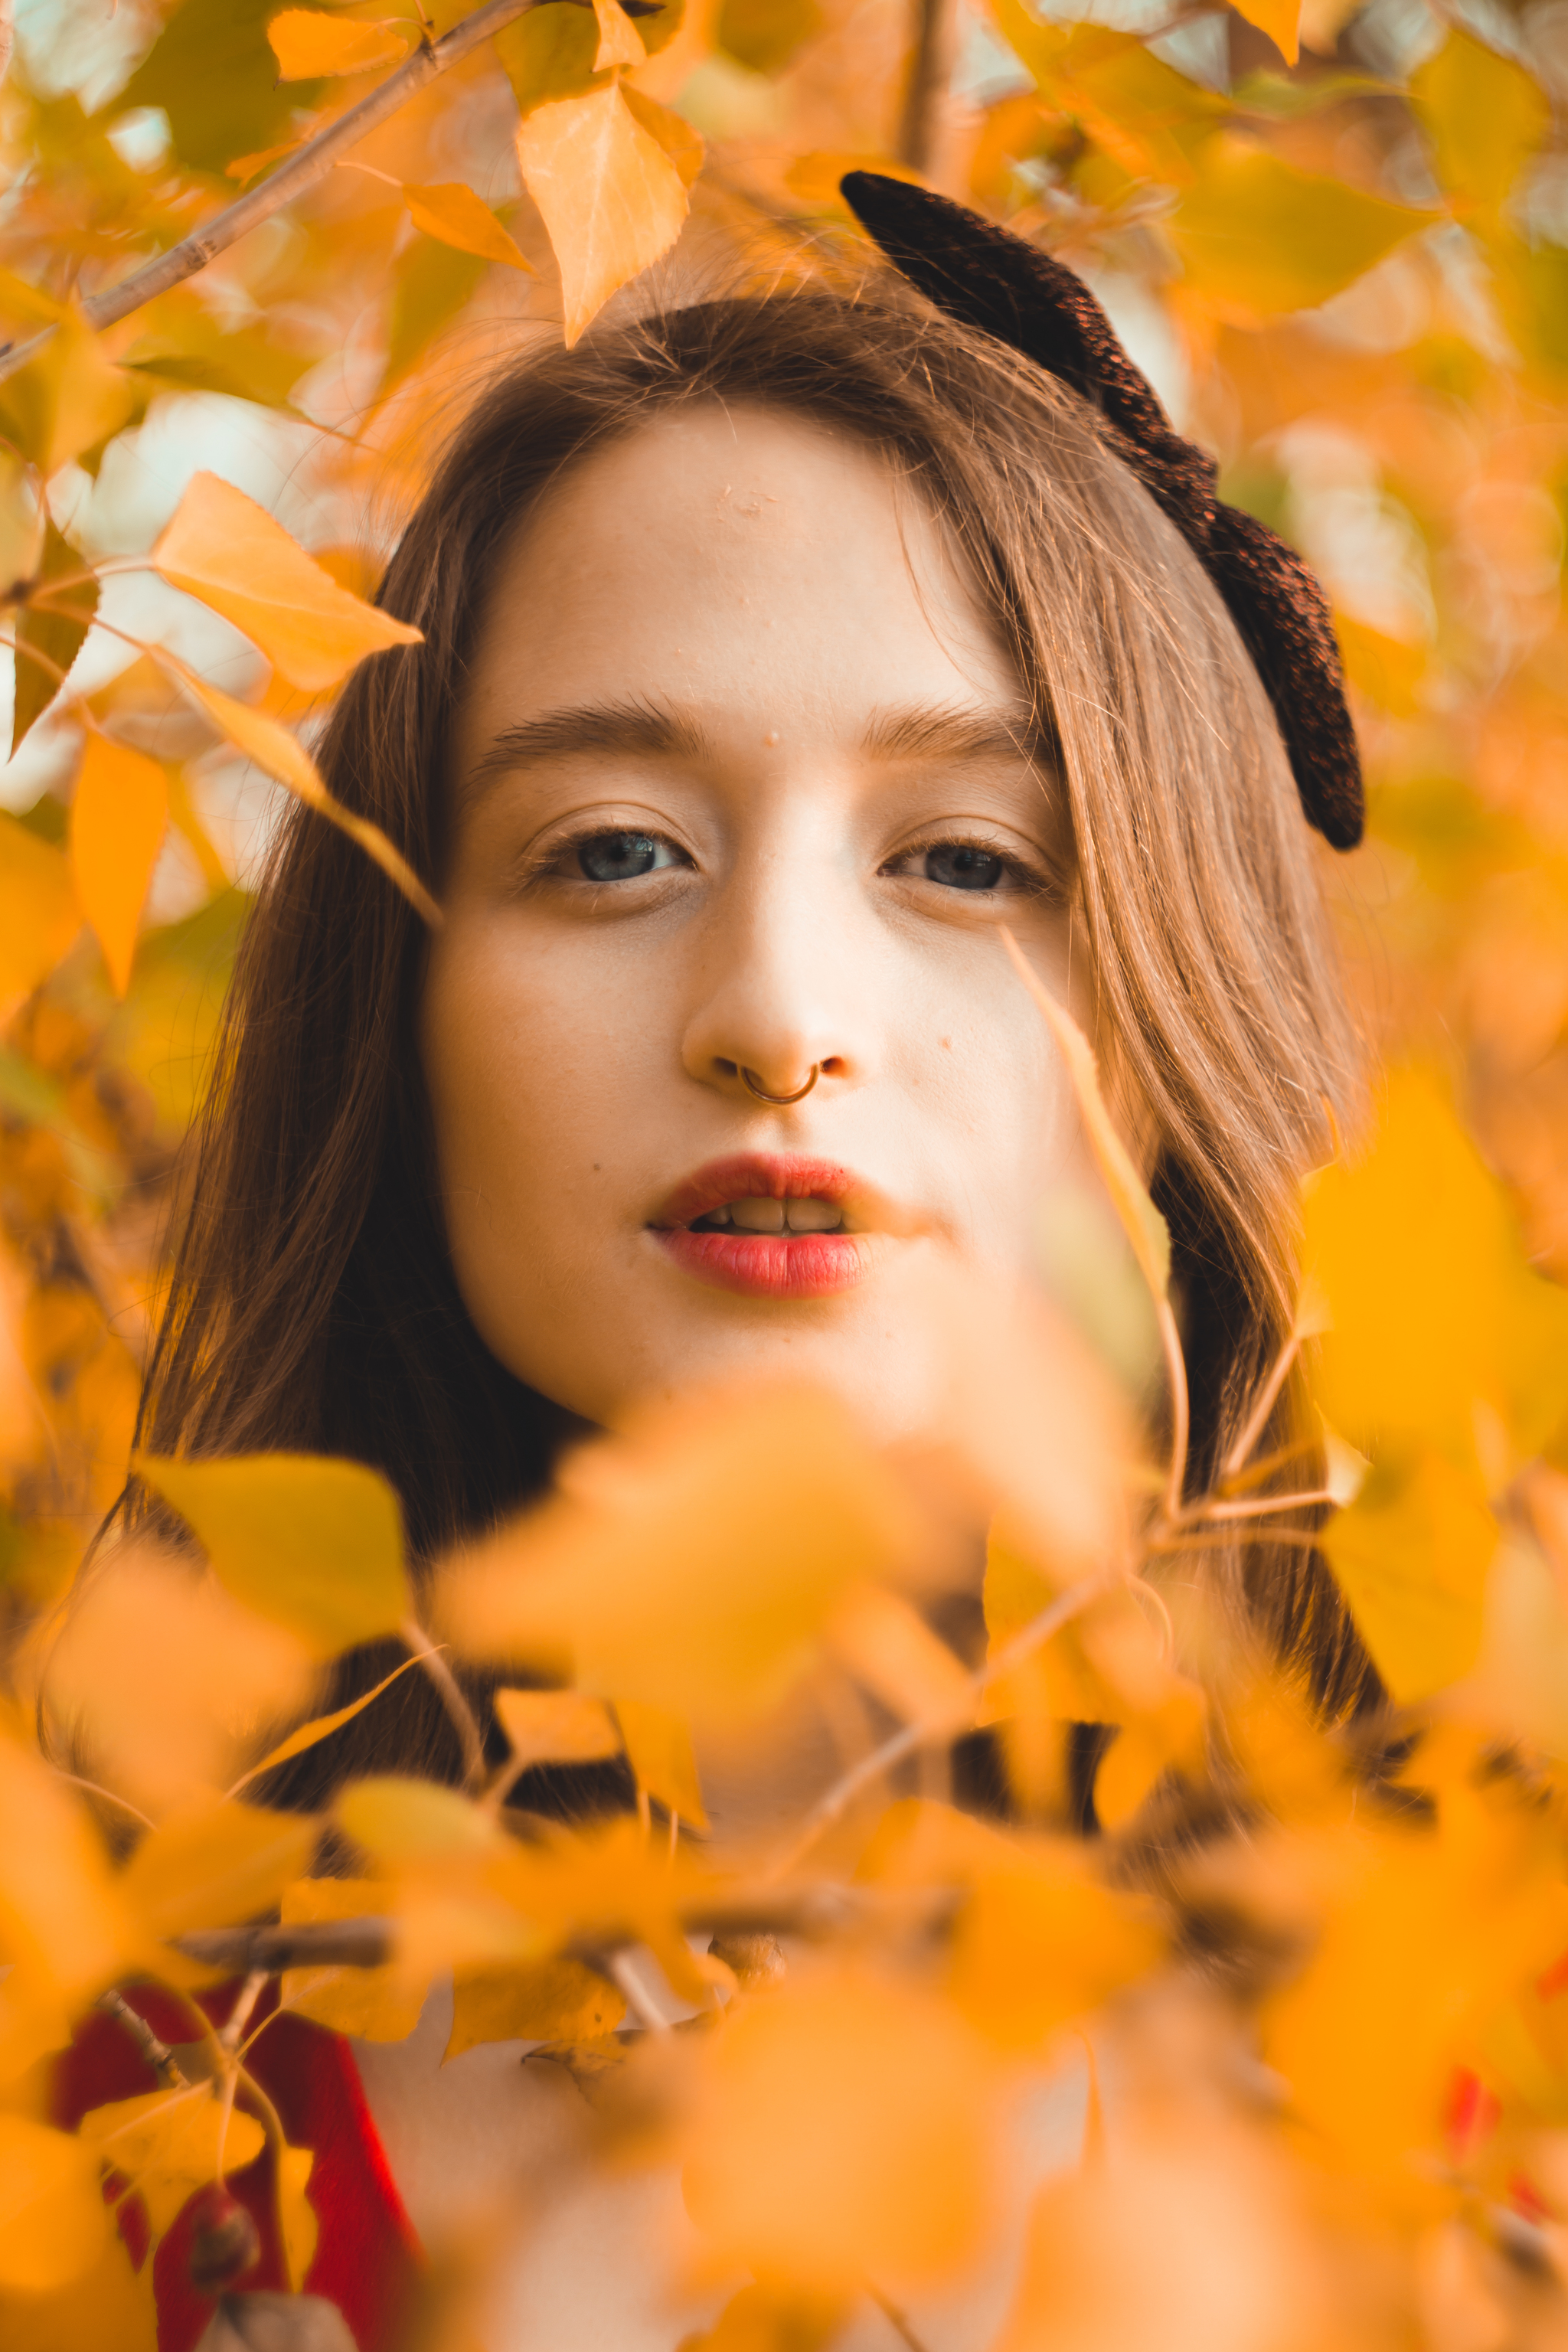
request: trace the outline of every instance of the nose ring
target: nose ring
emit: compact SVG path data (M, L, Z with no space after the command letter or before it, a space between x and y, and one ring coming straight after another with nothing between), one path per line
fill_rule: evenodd
M817 1082L821 1066L814 1062L803 1085L793 1092L782 1094L772 1093L764 1087L757 1073L742 1066L739 1074L746 1089L756 1100L773 1107L784 1107L800 1102L809 1095Z

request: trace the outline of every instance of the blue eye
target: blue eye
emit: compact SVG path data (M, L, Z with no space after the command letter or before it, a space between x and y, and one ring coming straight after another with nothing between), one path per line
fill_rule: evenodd
M969 844L937 844L924 853L925 877L948 887L972 891L995 890L1006 877L1005 861L999 856Z
M644 833L616 830L579 843L576 858L582 874L591 881L607 883L639 877L654 870L659 865L672 863L667 852L661 859L661 844Z

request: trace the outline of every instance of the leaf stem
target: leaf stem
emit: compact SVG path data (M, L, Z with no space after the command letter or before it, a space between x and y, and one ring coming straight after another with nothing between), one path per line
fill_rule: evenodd
M1226 1455L1222 1469L1222 1480L1234 1475L1242 1468L1262 1434L1271 1411L1298 1353L1301 1334L1293 1328L1279 1351L1243 1426Z
M422 41L405 62L372 92L302 146L268 179L225 208L202 227L104 292L89 297L80 306L81 313L95 331L112 324L196 273L287 203L322 179L345 150L356 144L431 82L533 5L538 0L490 0L437 42ZM26 364L47 344L58 323L52 321L25 341L0 346L0 383Z
M411 1616L399 1626L400 1637L417 1658L438 1695L458 1735L464 1760L464 1788L472 1790L481 1788L486 1773L483 1740L479 1724L440 1648L433 1643L416 1619Z
M849 1768L809 1810L795 1838L763 1874L775 1879L787 1872L864 1789L931 1740L951 1737L955 1720L951 1707L940 1716L923 1717L904 1727ZM992 1683L1004 1677L1109 1587L1115 1579L1104 1573L1069 1587L967 1677L968 1693L977 1701Z
M1325 1488L1290 1494L1232 1501L1201 1501L1191 1507L1186 1515L1188 1521L1235 1521L1260 1517L1270 1514L1334 1504L1336 1496Z

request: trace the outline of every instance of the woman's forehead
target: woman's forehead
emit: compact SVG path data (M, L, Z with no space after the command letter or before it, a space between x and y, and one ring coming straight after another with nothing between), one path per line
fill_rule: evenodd
M913 702L976 707L1018 703L1019 681L956 548L928 509L875 451L855 438L781 411L705 403L658 416L573 467L518 532L498 568L471 672L462 730L465 761L477 757L497 725L603 698L669 698L717 712L740 704L788 724L807 711L861 727L868 709Z

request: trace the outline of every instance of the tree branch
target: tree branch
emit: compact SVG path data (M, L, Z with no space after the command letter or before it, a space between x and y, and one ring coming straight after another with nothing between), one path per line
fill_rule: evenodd
M940 121L940 107L951 83L956 40L956 0L917 0L917 26L896 149L900 160L920 173L929 171Z
M424 38L404 64L362 100L316 135L254 190L242 195L194 233L106 291L87 298L80 308L90 327L102 330L192 276L287 203L325 177L341 155L402 108L416 94L533 5L538 0L490 0L433 45ZM56 331L53 322L23 342L0 346L0 383L27 362Z

